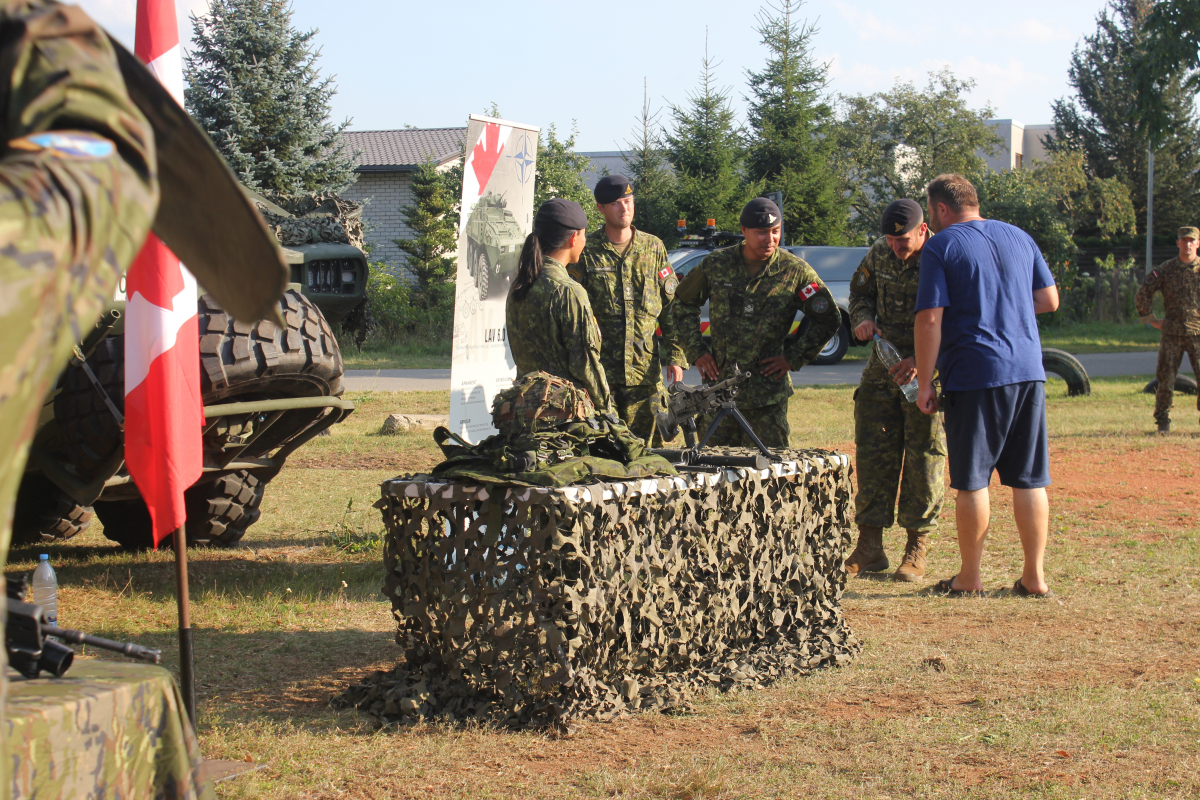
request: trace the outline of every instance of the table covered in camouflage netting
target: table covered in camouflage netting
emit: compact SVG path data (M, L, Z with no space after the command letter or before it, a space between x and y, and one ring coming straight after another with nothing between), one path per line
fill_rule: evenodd
M437 483L427 476L407 476L383 483L381 503L385 525L385 593L391 600L405 659L390 672L378 672L339 699L391 723L425 718L479 718L513 726L560 724L583 718L606 719L629 710L682 708L696 689L758 686L817 667L845 662L859 647L841 613L845 549L850 543L851 490L849 457L827 451L799 450L765 470L728 469L553 489Z
M26 679L9 669L8 697L3 724L4 752L10 774L0 796L18 798L155 798L161 800L190 800L215 797L211 786L200 777L201 756L199 744L183 708L182 700L171 674L162 668L144 665L85 660L76 662L63 678Z

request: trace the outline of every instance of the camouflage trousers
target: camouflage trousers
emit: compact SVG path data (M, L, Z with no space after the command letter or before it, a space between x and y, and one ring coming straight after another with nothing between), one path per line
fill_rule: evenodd
M739 409L761 441L770 449L785 449L789 447L790 428L787 416L788 408L788 400L757 408ZM754 448L754 444L734 418L728 415L720 424L709 441L708 446L737 447ZM702 439L713 418L706 416L698 427L698 438Z
M1155 421L1160 424L1169 422L1176 377L1185 351L1188 355L1193 371L1200 380L1200 363L1197 358L1200 347L1200 335L1182 336L1164 334L1161 338L1157 364L1156 375L1158 382L1154 414ZM1197 398L1197 407L1200 411L1200 394Z
M889 528L896 520L896 497L899 490L898 522L905 529L928 532L936 528L944 497L944 472L947 456L945 434L938 415L925 415L912 403L905 401L901 389L874 356L864 371L860 385L854 394L855 435L857 454L856 524Z
M650 447L663 447L662 439L656 428L655 419L657 412L666 410L664 386L660 381L655 384L630 386L624 385L614 385L610 387L618 415L626 424L634 435L642 439Z

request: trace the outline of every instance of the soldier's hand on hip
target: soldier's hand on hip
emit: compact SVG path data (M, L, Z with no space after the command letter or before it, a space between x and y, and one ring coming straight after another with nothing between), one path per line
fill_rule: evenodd
M1156 319L1148 323L1153 327L1157 329L1162 330L1164 320Z
M665 368L666 376L666 382L668 386L683 381L683 369L681 366L673 365L669 365Z
M760 373L769 378L776 379L780 379L786 376L791 370L790 364L784 356L780 355L762 360L760 364L763 368Z
M854 334L859 341L870 341L878 331L878 329L874 322L870 321L864 321L857 326L854 330Z
M705 354L696 360L695 364L701 375L706 380L716 380L719 375L719 370L714 358L711 354Z
M893 376L897 384L902 386L908 383L917 376L914 356L902 360L897 364L889 369L889 373Z

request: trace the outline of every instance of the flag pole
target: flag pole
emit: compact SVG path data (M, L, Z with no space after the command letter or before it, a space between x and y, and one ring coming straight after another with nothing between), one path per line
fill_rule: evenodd
M194 669L194 654L192 632L190 621L186 533L186 522L173 533L173 543L175 555L180 654L181 688L185 708L194 728L197 720Z

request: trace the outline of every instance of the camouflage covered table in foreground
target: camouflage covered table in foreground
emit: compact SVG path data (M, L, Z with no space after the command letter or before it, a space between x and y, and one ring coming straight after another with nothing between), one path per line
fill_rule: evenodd
M75 800L79 798L153 798L157 800L190 800L215 797L212 788L198 775L202 759L197 739L186 715L172 675L161 667L80 659L63 678L24 679L10 669L8 702L3 727L6 762L4 797L46 800Z
M428 476L405 476L382 484L385 541L386 593L391 599L405 661L349 689L340 700L393 723L433 717L485 719L511 726L562 724L581 718L607 719L631 709L682 709L696 689L758 686L820 666L842 663L859 649L838 605L845 583L843 559L850 540L851 490L849 457L822 450L787 451L787 460L760 472L730 469L555 489L434 483Z

